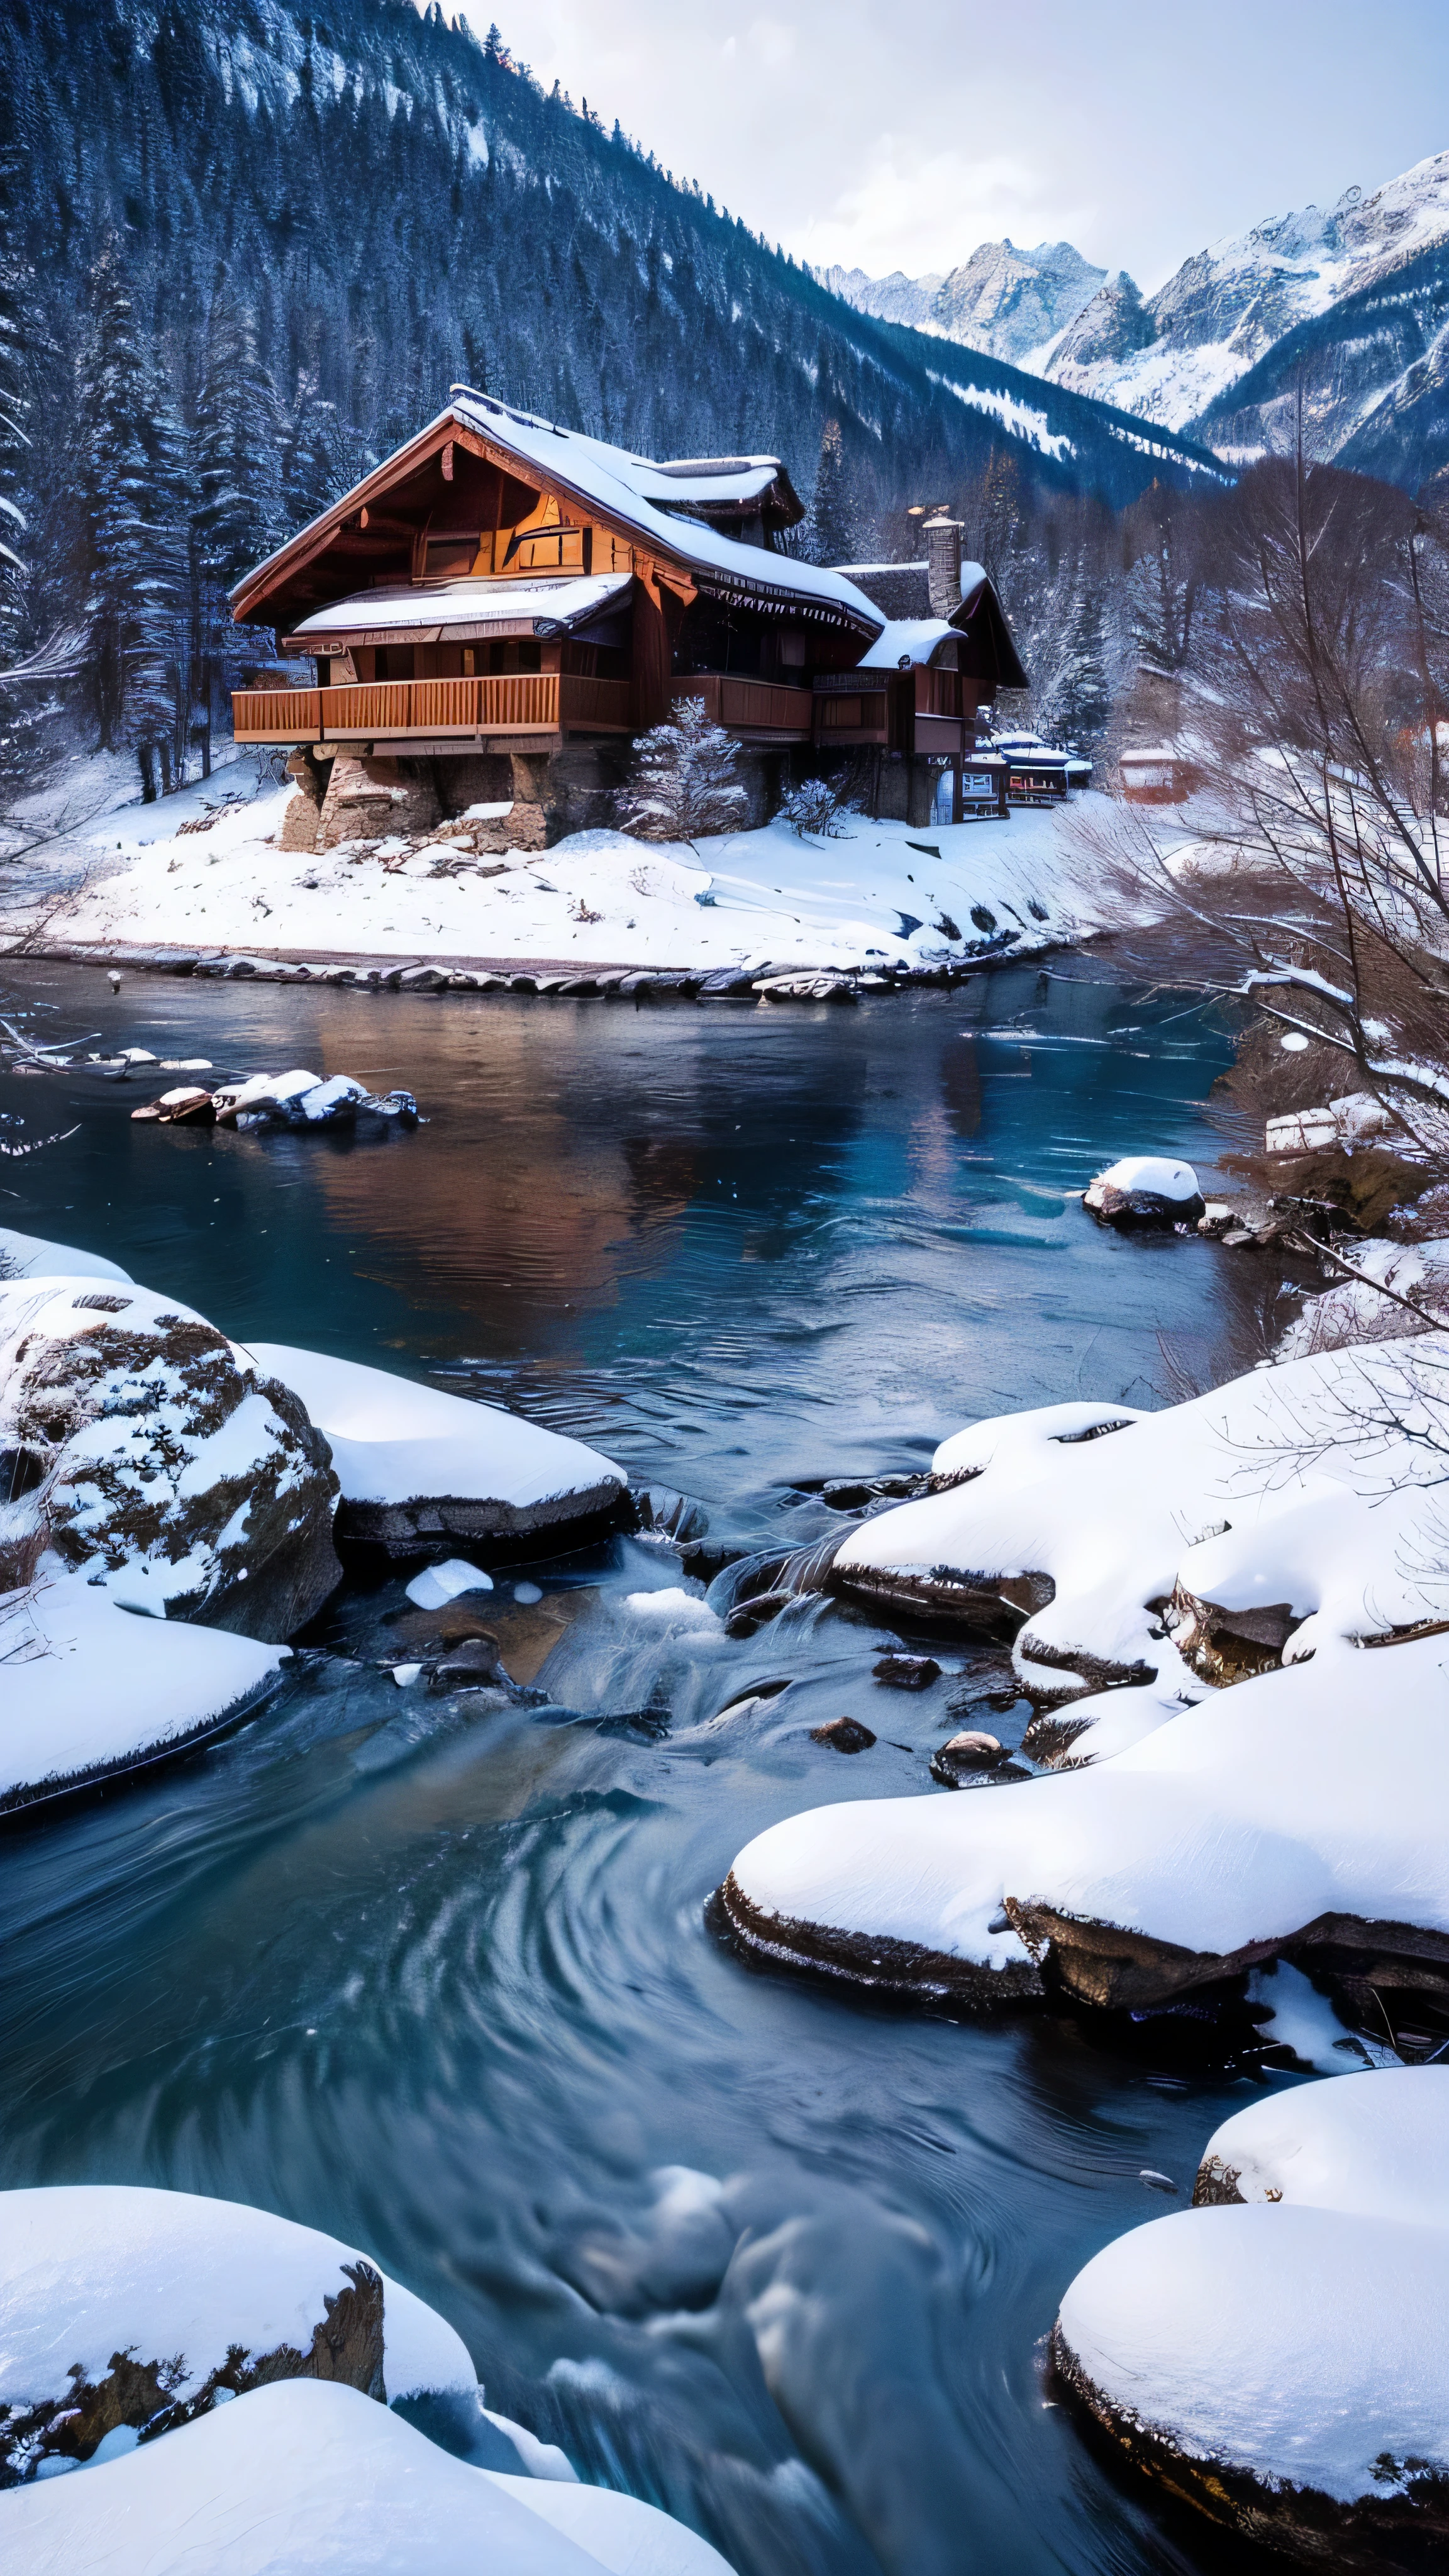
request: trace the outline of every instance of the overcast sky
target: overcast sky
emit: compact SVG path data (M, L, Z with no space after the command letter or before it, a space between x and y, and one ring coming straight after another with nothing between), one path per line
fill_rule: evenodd
M780 0L761 13L685 0L444 0L448 16L460 5L481 33L495 17L512 52L634 134L679 176L693 177L753 228L809 260L913 273L956 266L979 242L1008 235L1021 246L1066 237L1097 264L1126 267L1150 293L1194 250L1288 208L1332 204L1350 184L1371 189L1449 143L1449 0L1047 0Z

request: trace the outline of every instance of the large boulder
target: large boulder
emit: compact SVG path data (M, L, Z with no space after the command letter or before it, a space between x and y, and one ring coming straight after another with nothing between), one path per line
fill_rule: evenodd
M287 1346L253 1343L246 1352L261 1373L290 1387L327 1438L341 1487L338 1534L380 1546L397 1558L441 1551L442 1543L460 1541L538 1553L545 1538L573 1544L619 1520L628 1509L625 1471L583 1443L547 1431L507 1413L376 1369Z
M1449 2124L1449 2069L1423 2068L1320 2083L1260 2100L1225 2123L1207 2146L1192 2210L1154 2221L1109 2244L1077 2277L1063 2299L1052 2346L1066 2388L1132 2464L1239 2536L1314 2565L1346 2569L1425 2568L1441 2563L1449 2538L1449 2217L1442 2179Z
M0 1451L5 1477L0 1515L0 1591L26 1586L48 1548L66 1570L83 1572L126 1608L272 1640L288 1637L314 1614L342 1577L331 1539L336 1485L326 1444L289 1387L239 1364L225 1338L193 1310L129 1281L32 1278L0 1285Z

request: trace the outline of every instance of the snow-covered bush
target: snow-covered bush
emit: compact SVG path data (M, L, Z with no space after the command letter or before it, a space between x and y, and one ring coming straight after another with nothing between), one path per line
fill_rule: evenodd
M740 828L747 820L748 794L736 775L739 747L728 733L709 719L702 698L685 697L676 702L672 719L650 730L636 742L632 778L619 800L622 827L641 838L683 843Z
M800 837L810 836L824 838L841 837L848 808L830 782L817 778L805 782L788 793L781 806L781 816Z

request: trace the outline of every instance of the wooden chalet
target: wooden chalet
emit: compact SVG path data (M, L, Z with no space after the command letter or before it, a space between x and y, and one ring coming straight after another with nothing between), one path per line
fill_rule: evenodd
M631 740L691 695L746 746L788 755L761 784L766 811L789 773L820 766L819 754L873 749L920 768L970 753L976 707L1017 664L994 595L937 632L898 631L848 575L795 560L777 542L805 514L779 459L761 456L649 461L456 386L446 410L360 484L243 579L230 598L237 623L274 628L283 654L313 662L313 685L244 688L232 700L238 742L291 747L319 784L337 753L365 763L489 762L492 776L452 773L438 791L446 807L498 789L500 754L549 812L549 834L592 819L623 775Z

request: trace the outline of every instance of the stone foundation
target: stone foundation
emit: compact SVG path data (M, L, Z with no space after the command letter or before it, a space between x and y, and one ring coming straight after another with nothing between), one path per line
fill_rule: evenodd
M343 841L422 837L431 832L441 818L442 810L431 761L395 759L379 756L361 757L339 751L331 763L331 776L321 810L316 848L327 851Z
M509 815L467 826L479 852L541 851L573 832L618 826L620 793L628 782L634 746L622 736L617 744L568 744L561 750L407 758L339 752L327 762L305 749L293 752L287 767L298 789L285 807L280 838L284 850L325 852L341 842L425 837L475 804L509 804ZM736 774L748 800L738 828L755 830L770 821L793 786L825 776L843 796L886 819L925 829L931 820L936 777L925 762L900 753L825 752L807 744L770 747L742 744Z

